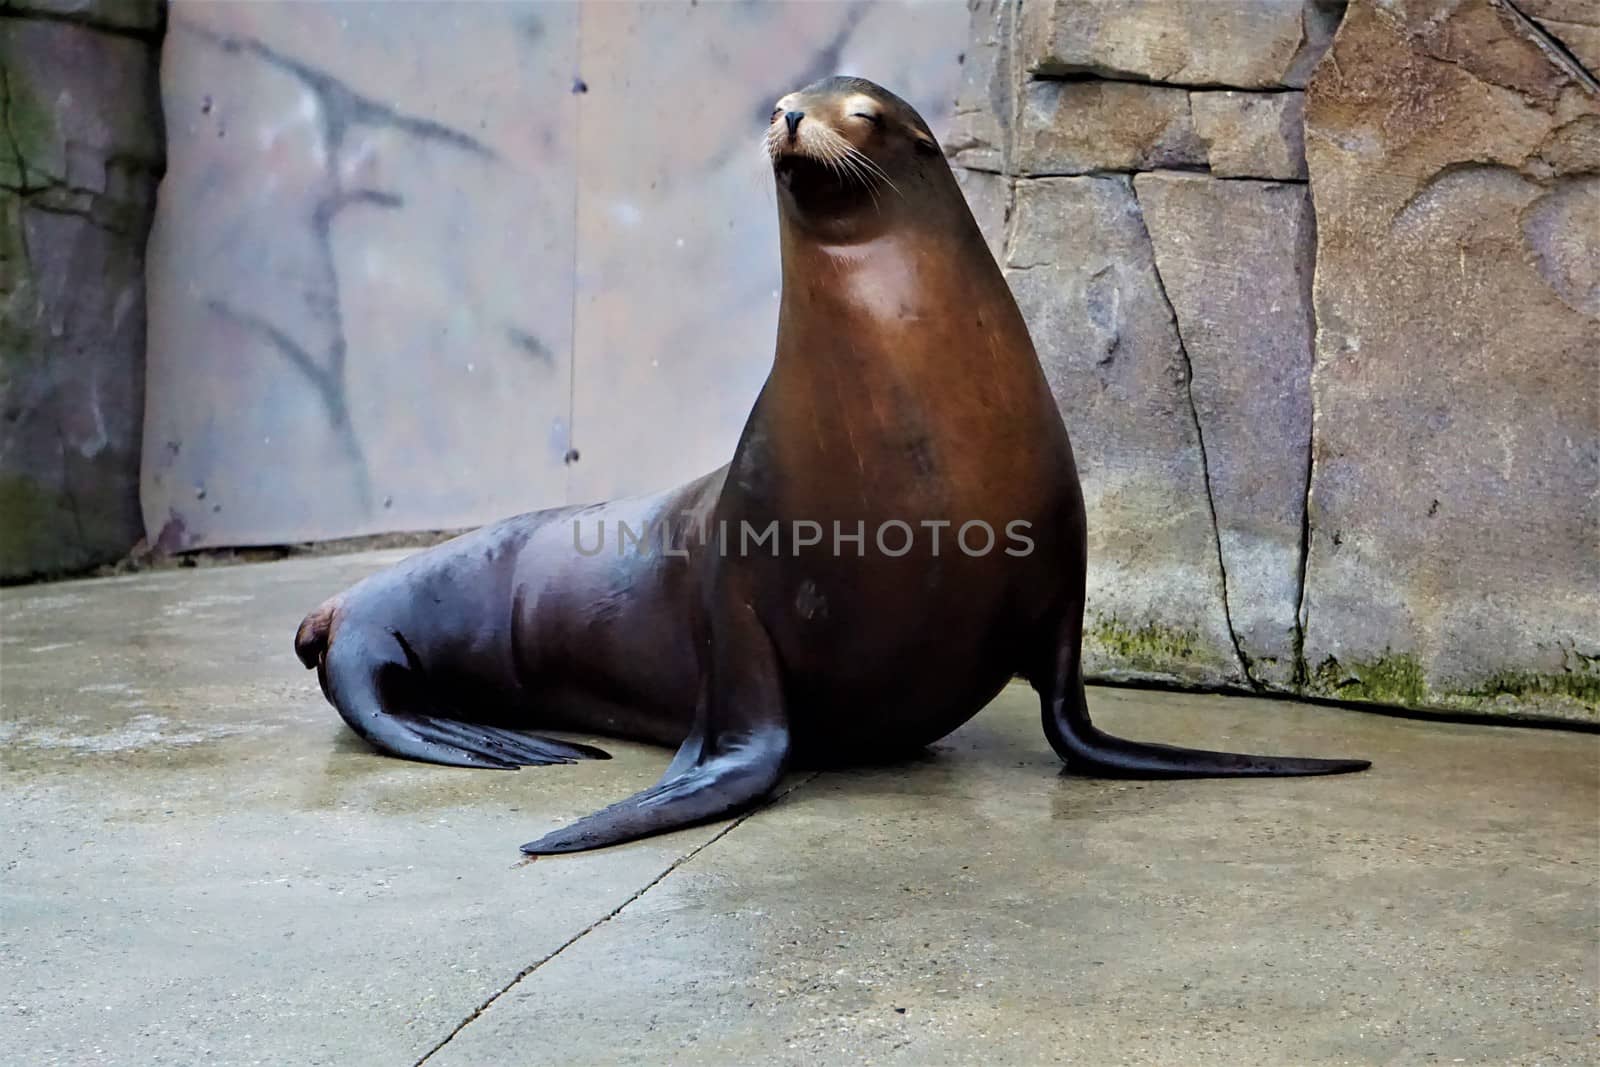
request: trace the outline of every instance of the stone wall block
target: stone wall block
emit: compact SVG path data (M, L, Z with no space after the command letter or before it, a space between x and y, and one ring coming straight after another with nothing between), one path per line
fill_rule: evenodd
M1024 84L1016 149L1015 171L1027 175L1073 175L1097 171L1200 167L1206 163L1205 145L1195 131L1186 90L1105 81L1065 81L1040 79Z
M142 534L137 495L144 380L145 321L144 246L163 157L154 47L61 18L0 17L0 357L0 580L76 570L125 555Z
M1259 93L1220 91L1216 92L1190 92L1189 97L1195 130L1205 147L1205 156L1213 176L1305 181L1307 177L1303 142L1304 94L1299 92Z
M32 190L55 185L97 194L113 193L119 170L158 175L165 153L156 91L154 49L145 41L101 32L54 20L13 18L0 22L8 150L0 153L0 184ZM132 195L145 200L150 190L143 186Z
M1199 685L1241 684L1244 680L1229 634L1215 539L1205 488L1205 468L1189 404L1186 361L1155 268L1152 250L1129 177L1113 176L1021 180L1017 184L1013 235L1004 265L1075 447L1088 510L1089 564L1084 669L1096 677L1156 679Z
M1140 174L1134 184L1154 248L1156 267L1176 314L1179 332L1192 368L1191 398L1204 441L1232 628L1255 683L1289 689L1296 678L1300 565L1311 424L1310 374L1312 337L1311 290L1315 227L1306 186L1252 181L1221 181L1201 175Z
M996 173L1006 172L1014 94L1014 72L1010 59L1012 33L1018 5L1012 0L969 0L969 42L961 61L961 80L943 147L954 166Z
M1330 41L1343 4L1337 0L1041 0L1023 5L1019 47L1028 73L1046 76L1087 75L1189 86L1252 88L1301 87Z
M1305 602L1305 652L1312 688L1325 695L1406 704L1600 718L1600 356L1595 234L1600 231L1600 158L1594 139L1600 96L1511 9L1497 0L1465 0L1453 6L1353 4L1328 60L1319 67L1306 96L1307 155L1318 224L1313 389L1316 411Z

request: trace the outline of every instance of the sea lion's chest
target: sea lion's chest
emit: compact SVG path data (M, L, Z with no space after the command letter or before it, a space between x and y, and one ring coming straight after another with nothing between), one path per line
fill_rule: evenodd
M1043 524L1056 514L1066 481L1073 480L1070 448L1052 397L1029 347L1007 367L980 366L977 373L952 375L943 367L921 368L902 358L857 366L824 364L801 376L774 376L754 414L733 466L743 492L730 511L767 521L865 524L869 532L886 523L962 525L976 522L1001 530L1013 523Z
M971 393L959 407L919 404L855 405L805 419L808 432L775 432L754 419L720 510L729 534L722 566L743 570L761 616L791 674L825 695L899 692L913 672L936 693L961 693L972 679L989 675L1023 628L1046 611L1072 549L1068 482L1072 463L1052 404L1045 424L997 398L992 410L973 406Z
M719 512L741 536L729 566L741 569L786 666L827 691L869 692L915 671L936 689L989 673L1015 627L1043 614L1072 551L1071 512L1077 488L1065 432L1020 314L984 250L944 248L916 240L887 240L851 253L823 256L793 279L786 275L777 359L737 450ZM743 537L748 530L776 530L777 554L754 553Z

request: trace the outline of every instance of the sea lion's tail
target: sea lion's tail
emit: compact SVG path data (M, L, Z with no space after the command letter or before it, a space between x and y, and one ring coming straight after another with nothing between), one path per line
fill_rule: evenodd
M297 630L294 642L296 655L308 670L316 668L327 649L333 614L337 600L329 600L310 612L304 619Z

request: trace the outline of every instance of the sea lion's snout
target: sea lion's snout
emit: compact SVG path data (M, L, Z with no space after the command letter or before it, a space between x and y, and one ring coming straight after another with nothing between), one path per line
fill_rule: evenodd
M853 107L846 106L850 101L802 90L783 97L774 106L766 138L768 152L775 164L805 160L834 164L840 157L865 148L864 124L852 111L873 113L871 101L861 100Z
M768 155L775 166L800 160L815 158L819 155L819 141L827 137L826 123L813 116L809 122L803 122L808 116L796 93L782 98L774 105L765 139L765 147Z

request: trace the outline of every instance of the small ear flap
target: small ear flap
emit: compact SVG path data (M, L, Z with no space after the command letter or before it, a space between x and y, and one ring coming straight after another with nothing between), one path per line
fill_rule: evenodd
M922 153L935 155L939 154L939 148L933 140L919 136L914 138L916 150Z

